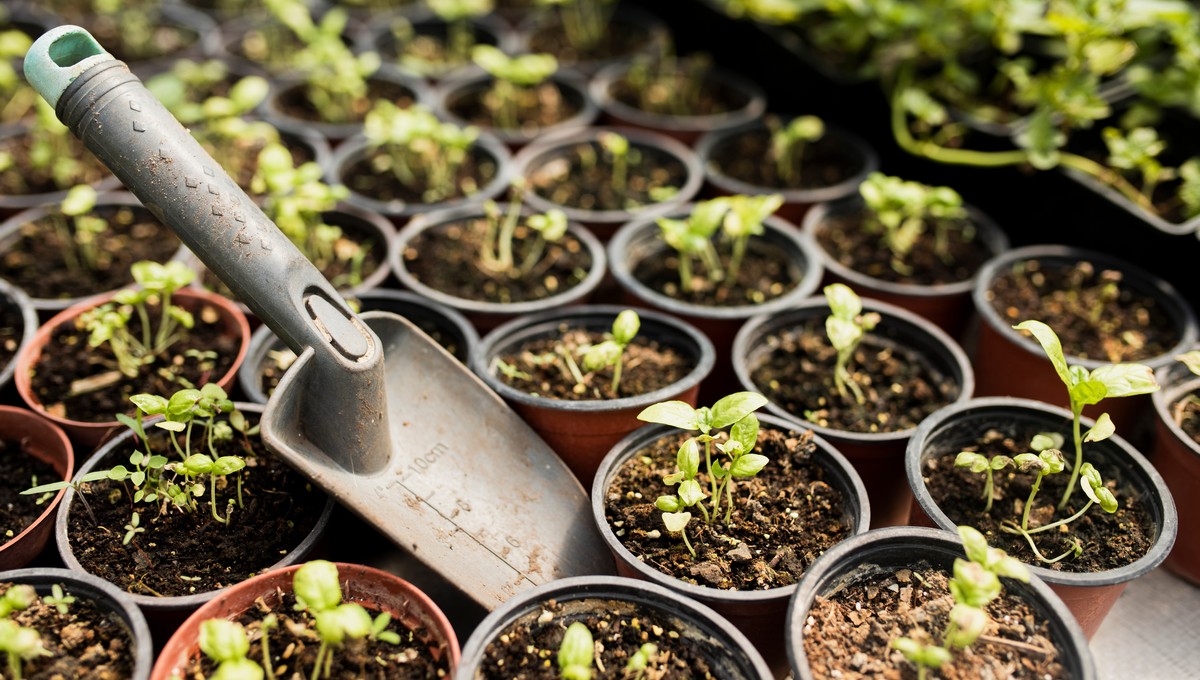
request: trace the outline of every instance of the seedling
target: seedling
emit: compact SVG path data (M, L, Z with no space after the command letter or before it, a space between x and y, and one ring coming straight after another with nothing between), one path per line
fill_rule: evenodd
M314 628L321 640L310 680L320 680L321 676L329 677L333 658L333 649L339 647L347 640L375 639L392 644L399 644L400 638L395 632L386 630L392 617L386 612L381 613L373 619L364 607L356 603L343 603L337 567L333 563L322 560L310 561L296 570L293 580L293 589L297 602L297 609L309 612L314 617Z
M1028 583L1031 577L1025 565L1001 550L989 547L983 534L968 526L958 526L957 530L963 542L966 559L956 558L953 567L953 577L949 579L949 589L954 602L940 645L924 643L907 636L893 640L891 645L917 666L919 680L925 680L929 669L938 669L953 658L954 650L967 648L980 638L990 620L986 612L986 606L1001 595L1003 587L999 577L1005 577Z
M407 46L400 57L400 64L423 75L435 75L451 66L464 64L469 61L472 49L475 45L475 37L470 20L489 14L493 8L493 0L428 0L427 5L446 26L446 35L444 41L430 37L416 35L412 23L402 17L394 21L391 30L396 46ZM429 58L434 54L441 58L435 62Z
M557 662L562 680L591 680L593 676L593 669L595 648L592 634L586 625L577 621L570 624L564 633L557 655Z
M994 473L1009 467L1017 467L1013 459L1007 455L999 454L990 458L975 452L963 451L956 456L955 466L969 468L971 472L985 474L986 478L983 496L985 500L984 513L990 512L993 503L994 487ZM1060 449L1063 445L1064 441L1063 436L1056 433L1041 433L1034 437L1030 447L1035 451L1040 452L1049 448Z
M60 204L58 215L52 215L54 229L63 247L61 251L64 263L72 272L84 269L91 271L98 271L106 268L111 260L111 254L98 247L97 238L109 229L106 219L90 214L97 203L97 192L89 185L77 185L69 190L67 195Z
M27 85L15 68L16 60L24 56L32 44L32 39L22 31L18 30L0 31L0 103L0 121L11 123L19 121L30 114L38 97L35 91Z
M23 134L27 139L26 165L19 163L16 149L0 151L0 172L6 173L16 192L42 191L38 187L47 184L61 190L69 189L78 183L92 181L100 177L97 164L82 145L58 119L53 109L40 97L35 96L32 124Z
M797 186L801 180L802 162L805 150L807 144L820 140L825 134L825 123L816 116L807 115L794 118L785 126L780 126L775 118L768 118L768 124L773 126L770 141L771 154L774 158L776 173L785 186Z
M471 59L494 78L491 91L484 99L484 103L494 114L499 128L516 129L520 127L518 116L522 101L537 96L535 89L557 72L558 63L555 57L549 54L528 54L511 57L492 45L476 45L471 52Z
M435 203L455 196L474 193L479 187L470 178L459 178L460 172L479 134L478 128L457 126L451 123L441 122L427 108L417 106L402 110L389 101L380 100L366 116L364 130L369 147L378 151L371 159L372 169L382 173L391 173L399 183L421 196L425 203Z
M702 265L709 283L730 284L736 282L749 239L763 233L765 220L784 203L781 195L771 194L754 196L737 195L707 200L696 204L686 219L661 218L657 220L664 241L678 253L678 266L681 290L687 294L697 287L694 264ZM729 255L723 261L714 242L718 228L729 247Z
M611 385L611 392L617 393L622 372L624 352L636 335L640 327L640 318L634 310L625 309L618 314L612 325L611 332L604 341L589 348L583 356L583 366L586 371L593 372L610 366L614 367L613 379Z
M642 680L648 667L654 660L657 656L658 648L656 644L652 643L643 643L635 653L630 656L622 675L623 680Z
M9 618L12 613L25 610L37 600L37 594L33 587L25 584L18 584L10 587L0 599L0 650L5 653L8 669L8 676L13 680L22 680L22 661L41 656L52 654L43 647L40 636L37 631L31 628L26 628Z
M537 5L558 8L563 30L569 44L578 51L586 53L598 45L607 31L612 12L613 0L536 0Z
M840 397L846 401L851 400L846 388L853 393L855 402L860 406L865 403L865 396L850 372L850 367L855 351L866 333L874 329L880 321L880 314L873 312L864 314L861 300L853 290L843 284L835 283L824 288L825 297L832 313L826 320L826 332L832 346L837 352L834 376L836 389Z
M600 135L598 139L601 147L609 157L612 166L611 185L615 191L622 194L626 191L628 183L628 168L630 161L630 146L627 138L614 132L605 132Z
M566 234L569 223L564 212L558 209L552 209L543 214L530 215L524 219L525 228L532 233L533 243L519 264L514 259L514 238L521 223L523 184L514 183L514 198L509 204L507 212L502 214L498 205L492 200L484 204L487 228L480 247L480 263L485 271L494 275L502 275L515 280L522 279L542 263L547 244L561 241Z
M55 607L59 614L66 615L69 611L69 607L76 602L76 597L65 593L60 584L52 584L51 595L43 596L42 599L43 603Z
M722 232L731 244L731 255L722 276L723 280L732 282L737 280L746 247L751 237L763 235L765 220L777 211L783 205L783 198L780 194L753 195L736 195L725 198L728 210L722 222Z
M202 622L200 629L199 644L201 650L209 659L218 664L216 672L209 676L207 680L262 680L264 673L263 667L247 656L251 644L244 628L240 623L223 619L210 619Z
M679 59L668 43L658 55L636 57L623 78L630 90L636 94L638 108L644 111L665 115L686 116L718 112L700 110L705 101L703 95L712 67L712 58L705 54L697 53Z
M892 252L892 269L903 275L912 274L912 269L904 262L920 236L932 227L934 238L934 251L943 262L951 262L949 235L952 230L960 230L968 241L973 237L973 231L965 221L967 215L961 196L949 187L934 187L874 172L860 185L860 193L864 200L870 218L866 222L867 228L882 235L883 242Z
M766 456L752 452L757 444L759 421L752 413L767 403L767 399L758 393L740 392L723 397L711 407L694 408L685 402L675 401L660 402L644 409L638 416L639 420L671 426L690 431L699 431L699 435L687 438L679 448L676 459L676 471L662 479L667 486L678 486L677 494L659 496L654 505L663 513L663 522L670 533L680 533L689 552L695 557L696 553L686 534L686 527L692 517L687 508L697 507L708 524L718 517L723 495L727 502L724 521L728 525L732 516L734 479L754 477L770 461ZM699 472L699 452L701 443L704 448L705 467L709 477L710 487L708 496L697 479ZM729 428L728 437L717 443L720 429ZM714 449L723 454L726 460L718 460L714 465ZM710 507L704 507L707 497Z

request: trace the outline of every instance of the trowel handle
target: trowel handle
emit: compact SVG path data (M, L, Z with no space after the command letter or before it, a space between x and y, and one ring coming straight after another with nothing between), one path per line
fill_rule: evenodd
M156 217L175 231L186 245L298 354L307 346L347 367L364 362L381 353L376 336L362 324L324 277L142 84L125 64L103 50L84 29L64 25L42 35L29 50L24 66L27 79L54 108L60 120L134 193Z

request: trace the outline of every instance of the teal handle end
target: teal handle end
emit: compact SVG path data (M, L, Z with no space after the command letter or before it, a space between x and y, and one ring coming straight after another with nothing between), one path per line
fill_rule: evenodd
M24 71L26 79L32 86L52 107L56 107L59 99L68 86L81 74L96 64L115 58L101 47L89 32L77 26L66 25L53 28L42 35L31 45L24 62Z

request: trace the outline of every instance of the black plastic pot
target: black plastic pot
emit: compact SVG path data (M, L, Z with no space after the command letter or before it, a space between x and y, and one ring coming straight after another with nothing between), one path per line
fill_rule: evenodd
M586 489L590 486L600 461L620 439L645 424L636 417L646 406L663 401L680 400L695 406L701 382L712 369L716 358L712 343L691 325L669 316L648 310L636 309L642 322L637 337L653 340L689 358L695 367L682 379L662 389L641 395L616 399L571 401L544 397L517 389L497 376L495 362L499 357L517 351L523 344L540 339L559 337L564 328L583 328L592 332L608 332L616 316L625 308L617 306L584 305L546 311L517 318L497 328L484 337L471 361L471 368L489 387L495 391L562 457Z
M685 169L686 177L678 192L668 200L643 207L637 210L596 210L556 204L529 189L525 196L526 203L541 212L554 208L562 210L570 219L586 226L603 241L607 241L620 226L636 219L662 216L677 209L697 194L703 182L703 171L695 154L687 146L661 134L625 128L592 128L550 136L524 147L514 158L514 177L529 178L550 164L561 161L578 144L589 144L598 150L601 134L615 132L627 138L631 148L641 149L643 154L650 154L682 164Z
M798 428L810 428L832 443L848 458L862 478L871 502L873 527L903 525L907 520L911 503L911 494L903 475L905 447L917 428L881 433L851 432L813 424L804 419L803 413L792 413L772 402L765 407L772 413L796 423ZM970 398L974 391L975 379L971 365L962 349L949 336L926 320L900 308L870 299L862 299L864 310L881 314L881 321L868 335L883 347L903 347L921 354L933 372L953 381L960 388L952 403L960 403ZM742 389L767 393L752 381L752 372L771 350L765 341L770 335L789 329L801 327L810 320L818 319L822 322L831 313L824 298L813 297L781 312L753 317L743 326L734 340L731 361Z
M509 188L512 169L511 155L503 143L489 133L481 133L472 149L479 157L490 160L495 166L495 174L474 193L434 204L411 203L400 200L381 200L352 190L345 202L359 208L381 214L399 225L406 222L415 215L436 210L445 210L479 205L488 200L498 198ZM365 137L357 134L338 145L325 172L325 181L334 184L345 184L348 171L353 164L369 156L372 152Z
M1195 343L1200 335L1195 312L1173 286L1164 280L1115 256L1075 247L1056 245L1036 245L1012 250L997 256L984 265L976 278L972 295L981 320L974 362L978 368L977 393L981 396L1011 396L1035 399L1046 403L1067 405L1065 388L1037 342L1013 330L1009 321L1001 317L989 300L989 290L997 277L1016 265L1029 260L1038 260L1043 268L1071 266L1080 261L1092 262L1097 270L1114 269L1123 273L1120 286L1156 300L1159 313L1169 315L1179 332L1179 341L1163 354L1138 362L1156 369L1173 362L1172 357ZM1108 412L1116 424L1118 432L1133 435L1150 407L1150 397L1142 395L1108 400L1097 406L1086 407L1084 414L1097 418L1101 412ZM1070 347L1064 347L1068 364L1079 365L1091 370L1109 362L1072 356Z
M911 568L923 562L950 571L955 558L965 557L957 535L949 532L916 527L896 527L870 531L842 542L816 560L802 579L788 610L785 632L793 676L798 680L811 680L815 677L803 641L814 598L831 595L838 589L876 574ZM1067 676L1079 680L1094 680L1098 677L1084 633L1054 592L1035 575L1028 584L1004 578L1004 591L1017 596L1048 622L1052 638L1058 647Z
M89 574L72 570L52 568L30 568L11 571L0 572L0 581L32 585L40 596L50 595L54 585L60 585L65 593L89 601L118 620L129 634L133 647L130 653L132 664L131 680L148 680L154 663L154 648L150 630L146 619L128 594L115 587L110 583Z
M30 299L23 290L0 278L0 308L15 308L22 321L21 334L17 346L7 365L0 369L0 398L9 393L7 389L11 382L16 366L16 357L31 340L39 324L37 312ZM5 397L0 403L15 403L16 396L12 395L12 399Z
M600 535L613 555L619 575L658 585L712 608L732 623L750 639L778 676L786 663L782 631L787 604L796 590L796 585L763 590L743 591L717 589L684 582L647 565L624 546L605 517L605 503L610 485L624 463L658 440L676 436L680 430L662 425L649 425L632 432L615 444L600 463L590 489L594 522ZM843 521L851 528L851 535L865 532L870 524L871 512L866 489L849 461L830 443L818 435L814 435L815 451L812 461L826 470L828 483L838 489L845 498ZM763 427L781 430L804 430L791 421L767 414L758 416ZM653 497L653 490L647 490L647 497Z
M1167 557L1175 540L1178 524L1174 501L1161 476L1140 453L1118 435L1102 441L1087 443L1084 459L1103 468L1105 480L1116 481L1118 498L1123 486L1132 486L1138 496L1143 498L1155 525L1156 540L1147 554L1130 565L1102 572L1086 573L1060 571L1028 563L1029 569L1061 598L1089 638L1094 634L1128 583L1160 565ZM988 430L1011 432L1028 429L1063 433L1070 442L1071 416L1070 411L1031 400L1010 398L980 398L949 406L927 417L913 434L906 451L905 473L915 499L912 523L931 524L951 532L956 527L934 502L925 485L922 471L924 461L932 457L958 452ZM1093 422L1085 418L1083 428L1090 428Z
M359 301L361 312L376 311L386 311L398 314L422 327L434 327L449 340L455 351L450 352L461 362L466 364L479 342L478 334L465 317L455 310L411 292L382 288L374 288L359 294L349 296ZM262 374L268 360L268 352L286 349L286 345L265 324L254 332L243 368L238 372L238 384L247 400L259 404L266 404L269 396L262 390Z
M861 295L868 296L911 311L932 322L953 337L961 337L967 326L973 310L971 294L976 277L952 283L932 285L921 285L888 281L861 273L840 262L821 246L819 235L827 228L828 220L836 216L861 213L865 210L861 197L854 196L838 202L815 206L805 218L801 228L811 236L823 258L827 282L841 282L848 285ZM997 224L979 209L967 205L968 221L975 227L975 239L986 251L989 258L1006 252L1009 246L1007 237Z
M706 75L711 88L726 95L736 106L726 113L708 115L678 116L649 112L623 102L613 94L613 89L629 72L631 64L626 62L607 66L596 73L590 82L589 93L605 116L606 124L627 126L666 134L683 143L693 145L703 134L710 134L737 127L759 119L766 109L766 96L757 84L730 71L715 69Z
M634 607L642 608L672 622L682 638L697 646L722 680L767 680L773 677L768 667L746 636L709 608L655 584L618 577L584 576L556 580L513 597L486 617L475 629L463 649L455 680L477 680L486 646L516 622L541 617L543 603L553 600L564 605L564 618L576 620L593 611Z
M433 288L414 277L405 264L404 254L411 241L423 232L451 223L478 218L484 215L482 208L476 204L456 208L436 211L416 216L396 235L389 252L390 268L404 287L422 296L462 313L480 332L486 332L505 322L518 316L550 309L560 306L585 302L601 282L606 271L606 258L604 248L588 230L575 224L569 224L567 233L577 238L591 258L591 265L583 280L573 286L546 298L521 302L501 303L457 297ZM507 210L507 204L500 204L501 211ZM522 214L533 214L527 207Z
M769 135L770 131L762 120L755 120L732 128L713 131L699 138L694 148L703 166L708 189L717 195L742 195L781 194L785 204L775 213L799 226L812 205L841 199L856 194L862 181L879 167L879 158L874 149L858 136L839 127L827 125L823 138L812 144L829 144L842 150L856 169L844 180L831 185L808 188L780 188L751 184L724 173L714 158L724 148L743 135Z
M399 69L430 80L439 80L454 71L471 63L453 64L423 63L419 65L406 63L400 57L400 51L392 30L393 25L400 20L409 22L415 36L434 36L444 41L449 31L449 24L439 17L423 4L413 4L398 11L373 17L361 51L372 50L378 52L387 63L395 64ZM493 14L471 17L467 21L475 44L494 45L509 55L516 53L519 47L519 39L505 22Z
M650 13L632 6L621 5L614 11L606 32L612 34L640 33L646 37L635 50L629 53L605 59L580 59L564 54L554 54L560 63L586 75L591 75L612 64L630 60L637 55L658 55L670 40L670 34L666 24ZM546 52L539 36L554 31L561 31L560 24L553 12L543 12L530 15L517 26L519 52Z
M1200 230L1200 216L1193 217L1182 222L1173 222L1132 202L1112 187L1090 175L1070 168L1061 168L1061 172L1070 179L1147 225L1166 234L1178 236L1193 234Z
M1193 539L1200 534L1200 496L1196 493L1200 486L1200 444L1179 425L1173 414L1174 405L1187 395L1200 391L1200 377L1193 374L1181 363L1175 362L1161 368L1155 373L1161 389L1151 395L1155 413L1155 441L1152 461L1171 491L1175 500L1179 523L1179 535L1185 539L1177 541L1165 563L1166 568L1181 576L1193 584L1200 586L1200 542Z
M592 98L588 95L586 79L568 70L561 69L548 79L558 90L562 99L576 109L577 113L560 122L546 127L518 128L483 127L511 148L516 149L546 136L571 133L588 127L597 117L599 110ZM465 105L478 102L487 92L494 81L494 77L475 68L469 68L446 76L439 84L435 97L437 115L459 125L469 124L461 112Z

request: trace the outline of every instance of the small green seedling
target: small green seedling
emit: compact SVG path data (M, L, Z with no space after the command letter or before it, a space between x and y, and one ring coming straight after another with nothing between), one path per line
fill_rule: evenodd
M617 393L622 372L624 352L626 348L633 340L640 328L640 318L634 310L626 309L618 314L612 325L611 332L605 340L589 348L583 356L583 366L585 371L595 371L611 366L615 367L611 388L613 394Z
M595 651L595 647L592 634L586 625L577 621L570 624L564 633L557 655L557 664L559 668L559 675L562 680L591 680L594 673L593 668Z
M547 244L562 241L568 229L568 220L565 213L558 209L552 209L543 214L530 215L524 219L524 227L532 232L533 244L519 264L514 259L514 238L522 221L521 216L524 185L519 179L514 185L514 199L509 203L507 211L503 213L494 201L489 201L484 204L487 229L480 245L479 260L485 272L518 280L524 277L542 262Z
M770 142L771 155L774 159L776 174L785 186L795 186L800 182L804 152L807 144L820 140L825 134L825 123L816 116L807 115L794 118L785 126L779 126L777 122L771 133Z
M907 636L893 640L891 645L917 666L919 680L925 680L928 670L939 668L952 659L954 650L968 648L982 635L989 621L985 608L1002 593L1001 576L1028 583L1030 579L1029 571L1024 565L1001 550L989 547L983 535L972 527L958 526L958 532L963 542L967 559L956 558L953 567L953 576L949 581L949 589L954 602L940 645L923 643Z
M0 121L7 123L14 123L26 117L33 109L37 96L36 92L29 86L15 68L18 59L23 58L28 51L32 43L31 37L21 30L0 31L0 103Z
M1001 454L996 455L989 458L976 452L962 451L956 457L955 466L969 468L971 472L985 474L986 478L983 496L985 500L984 514L990 512L993 503L994 487L994 473L1009 467L1017 467L1012 457ZM1053 433L1040 433L1033 438L1031 448L1035 451L1040 452L1050 448L1061 449L1065 441L1061 434Z
M490 45L476 45L471 52L472 61L495 78L490 93L485 99L485 104L493 111L498 127L504 129L517 129L520 125L518 115L522 98L528 98L535 88L555 74L558 69L557 59L551 54L530 54L510 56L498 48Z
M60 205L59 211L61 215L51 219L60 242L65 246L62 250L63 261L70 270L80 270L97 271L106 267L111 260L111 254L105 252L98 246L97 238L109 228L105 219L91 214L96 205L98 196L96 191L91 185L78 185L70 189Z
M33 604L37 599L37 593L33 586L24 584L18 584L10 587L0 599L0 619L8 619L14 612L23 611Z
M37 600L37 593L31 585L20 584L11 586L0 599L0 649L6 656L9 677L13 680L22 680L22 661L51 654L43 646L40 636L37 631L31 628L26 628L9 618L12 613L25 610Z
M622 674L622 680L642 680L650 664L653 663L657 656L658 648L656 644L652 643L644 643L634 654L630 655Z
M474 45L474 34L470 22L474 18L486 16L492 12L494 5L493 0L426 0L427 6L448 26L444 52L446 63L457 64L466 63Z
M628 183L628 168L630 161L630 145L627 138L615 132L605 132L600 135L598 139L600 146L610 158L612 166L611 184L614 190L620 193L625 193Z
M695 408L683 401L661 402L645 408L637 419L701 433L684 441L677 453L675 472L664 478L664 484L678 487L677 494L658 496L655 505L663 514L663 521L669 532L681 534L685 545L694 558L696 554L687 536L686 527L692 517L687 508L698 507L707 524L713 522L719 513L723 495L727 502L724 521L727 525L732 517L734 479L756 476L769 462L768 457L752 452L757 444L759 421L753 413L768 402L760 393L740 392L723 397L710 407ZM710 479L710 488L707 496L698 479L701 443L704 448L705 467ZM728 436L724 441L716 442L723 428L729 428ZM714 461L714 450L724 454L726 459ZM706 508L703 501L710 497L710 508Z
M783 197L777 194L755 196L739 195L715 198L697 203L686 219L659 218L657 222L664 241L678 253L680 288L685 293L695 290L697 283L694 272L696 263L703 265L709 283L731 284L737 281L741 265L750 239L763 233L765 220L783 205ZM729 249L729 255L723 260L714 241L718 230Z
M1057 374L1067 388L1070 409L1073 417L1073 438L1075 455L1071 478L1058 505L1059 510L1064 509L1069 501L1076 482L1082 471L1083 461L1083 442L1088 441L1099 441L1112 435L1114 428L1106 413L1096 419L1096 425L1086 433L1081 433L1081 414L1085 406L1099 403L1106 398L1116 398L1151 393L1159 388L1151 368L1138 363L1105 364L1090 371L1082 366L1068 366L1059 338L1051 328L1041 321L1027 320L1012 328L1031 333L1048 357Z
M973 232L965 219L967 215L961 196L949 187L933 187L873 171L859 187L870 217L866 224L870 229L883 234L883 242L892 252L892 269L903 275L911 274L912 269L904 262L920 236L932 226L934 235L934 251L943 261L950 262L949 233L954 229L962 230L964 237L973 238Z
M51 594L42 597L42 601L46 604L55 607L58 612L64 615L69 612L69 607L76 602L76 598L72 595L66 594L60 584L53 584Z
M855 402L859 405L865 404L865 396L850 372L850 366L855 351L866 333L874 329L880 321L880 314L873 312L864 314L861 300L853 290L843 284L835 283L824 288L825 297L832 313L826 320L826 332L832 346L837 352L837 356L834 376L836 389L843 400L849 401L850 397L846 388L853 392Z
M459 195L475 193L478 189L473 180L459 177L460 171L479 135L479 129L472 126L462 127L439 120L429 109L419 106L402 109L388 100L379 100L365 117L364 131L369 147L377 152L371 158L372 171L391 173L400 184L420 194L425 203L434 203Z
M250 642L244 627L239 623L223 619L208 619L201 624L199 640L200 649L207 657L217 664L217 671L208 677L208 680L262 680L264 673L262 666L247 657L250 647Z
M535 5L558 8L563 31L568 43L577 51L586 53L596 47L603 38L608 29L614 0L535 0Z
M783 196L778 194L750 195L738 195L730 196L725 199L728 210L722 222L722 232L731 244L731 254L729 261L722 274L722 280L732 282L737 280L743 258L750 238L764 234L764 222L783 205Z
M310 680L320 680L321 676L329 677L333 658L333 649L340 646L347 640L375 639L394 645L400 642L399 635L386 629L392 619L389 613L383 612L373 619L364 607L356 603L343 603L337 567L332 563L321 559L303 564L295 573L293 580L293 591L297 601L297 609L309 612L314 617L314 628L321 640Z
M659 53L652 55L641 55L634 58L623 78L624 83L637 99L637 109L651 113L673 116L693 116L719 112L712 107L718 102L710 101L706 102L704 96L712 68L712 59L708 54L694 53L681 58L677 56L669 41L664 43ZM710 108L706 110L702 108L707 102Z

